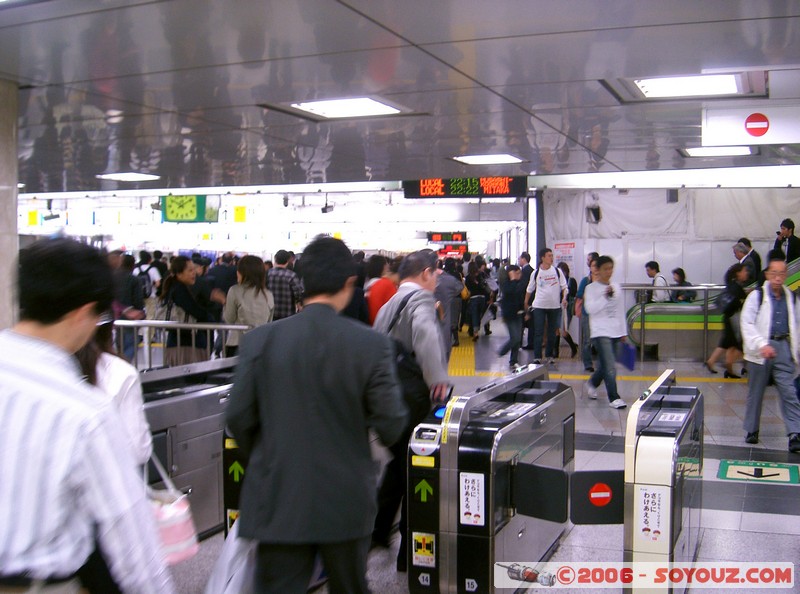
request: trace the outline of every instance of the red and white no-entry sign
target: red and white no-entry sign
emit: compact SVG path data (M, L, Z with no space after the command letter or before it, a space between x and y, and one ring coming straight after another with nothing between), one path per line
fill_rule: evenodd
M612 496L612 490L606 483L597 483L591 487L589 491L589 499L592 504L598 507L602 507L610 503Z
M760 137L766 134L769 129L770 124L767 116L761 113L751 113L745 120L745 129L747 133L754 137Z

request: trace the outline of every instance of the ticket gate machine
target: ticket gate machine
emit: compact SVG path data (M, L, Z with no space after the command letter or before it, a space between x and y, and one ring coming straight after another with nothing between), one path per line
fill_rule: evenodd
M625 445L625 491L624 562L659 562L665 565L672 562L694 562L701 537L700 520L702 501L702 482L704 415L704 398L697 388L675 386L675 371L667 369L631 408L627 422ZM651 587L646 592L658 592ZM671 592L683 592L673 588Z
M574 467L575 396L572 389L563 383L548 381L547 367L531 365L466 395L454 398L448 404L414 429L408 448L408 569L409 591L413 593L493 592L494 562L546 559L554 549L567 526L568 514L568 474Z

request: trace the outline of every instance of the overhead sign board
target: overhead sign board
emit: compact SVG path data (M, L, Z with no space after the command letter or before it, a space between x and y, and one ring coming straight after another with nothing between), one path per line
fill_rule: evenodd
M763 103L742 107L707 107L703 108L702 131L702 146L728 146L774 144L791 144L800 143L800 105L787 105L771 106Z
M449 198L515 197L523 197L527 195L527 176L488 176L486 177L469 177L445 179L441 178L429 178L402 182L405 198L424 198L428 199Z
M445 243L452 243L467 242L467 236L466 232L427 232L428 242Z

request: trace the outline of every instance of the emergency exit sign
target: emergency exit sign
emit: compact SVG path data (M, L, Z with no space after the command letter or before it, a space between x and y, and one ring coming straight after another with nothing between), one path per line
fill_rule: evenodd
M703 108L702 129L702 146L730 146L772 144L791 144L800 143L800 105L774 105L755 102L745 107L718 107L712 106Z

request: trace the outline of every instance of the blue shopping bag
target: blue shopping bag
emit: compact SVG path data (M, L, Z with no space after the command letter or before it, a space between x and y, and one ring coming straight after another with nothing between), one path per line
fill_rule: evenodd
M635 369L637 351L635 346L627 342L619 342L617 350L617 361L631 371Z

